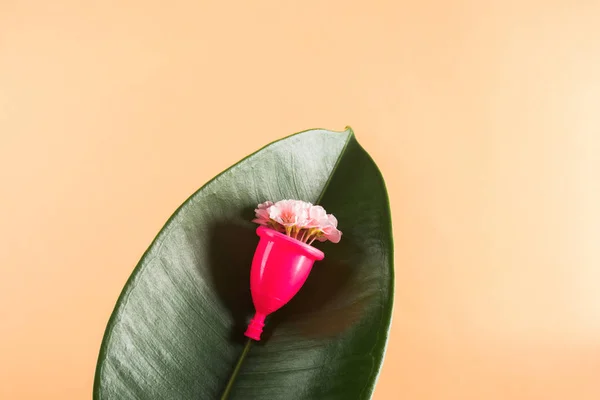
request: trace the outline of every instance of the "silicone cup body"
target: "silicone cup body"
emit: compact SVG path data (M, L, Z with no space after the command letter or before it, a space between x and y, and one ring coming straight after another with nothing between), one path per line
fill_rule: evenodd
M251 268L250 284L252 297L256 312L245 333L246 337L259 341L264 325L264 321L267 315L279 309L295 296L306 280L315 261L324 259L324 255L321 251L300 241L269 228L262 226L256 230L260 240L254 255Z

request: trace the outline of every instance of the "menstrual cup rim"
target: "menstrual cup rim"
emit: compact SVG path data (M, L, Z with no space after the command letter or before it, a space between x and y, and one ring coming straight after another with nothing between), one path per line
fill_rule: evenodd
M324 253L318 249L298 240L279 232L275 230L264 226L259 226L256 231L258 236L262 238L264 237L266 238L277 239L284 242L289 245L296 248L306 256L316 261L322 260L324 257Z

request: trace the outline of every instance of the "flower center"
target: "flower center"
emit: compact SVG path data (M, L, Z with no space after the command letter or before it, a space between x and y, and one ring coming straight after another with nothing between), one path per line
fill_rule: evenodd
M295 218L296 216L293 210L283 210L281 213L280 217L284 223L295 223Z

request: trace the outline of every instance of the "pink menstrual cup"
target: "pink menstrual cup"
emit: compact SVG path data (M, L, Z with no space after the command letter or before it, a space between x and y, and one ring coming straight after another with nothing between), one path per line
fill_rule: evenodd
M314 261L324 259L324 253L314 247L269 228L262 226L256 230L260 240L252 260L250 283L252 297L256 312L249 324L244 336L259 341L266 316L277 310L290 301L300 289L306 280L312 268Z

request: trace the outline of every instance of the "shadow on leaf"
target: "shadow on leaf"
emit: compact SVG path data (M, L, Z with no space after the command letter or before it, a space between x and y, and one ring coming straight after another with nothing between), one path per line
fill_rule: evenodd
M244 334L247 323L253 312L253 307L249 285L250 279L250 267L255 248L258 242L258 238L254 232L255 226L249 223L243 223L231 220L215 223L211 228L211 234L209 250L210 272L219 298L229 311L234 322L231 337L232 341L242 343L246 341Z

